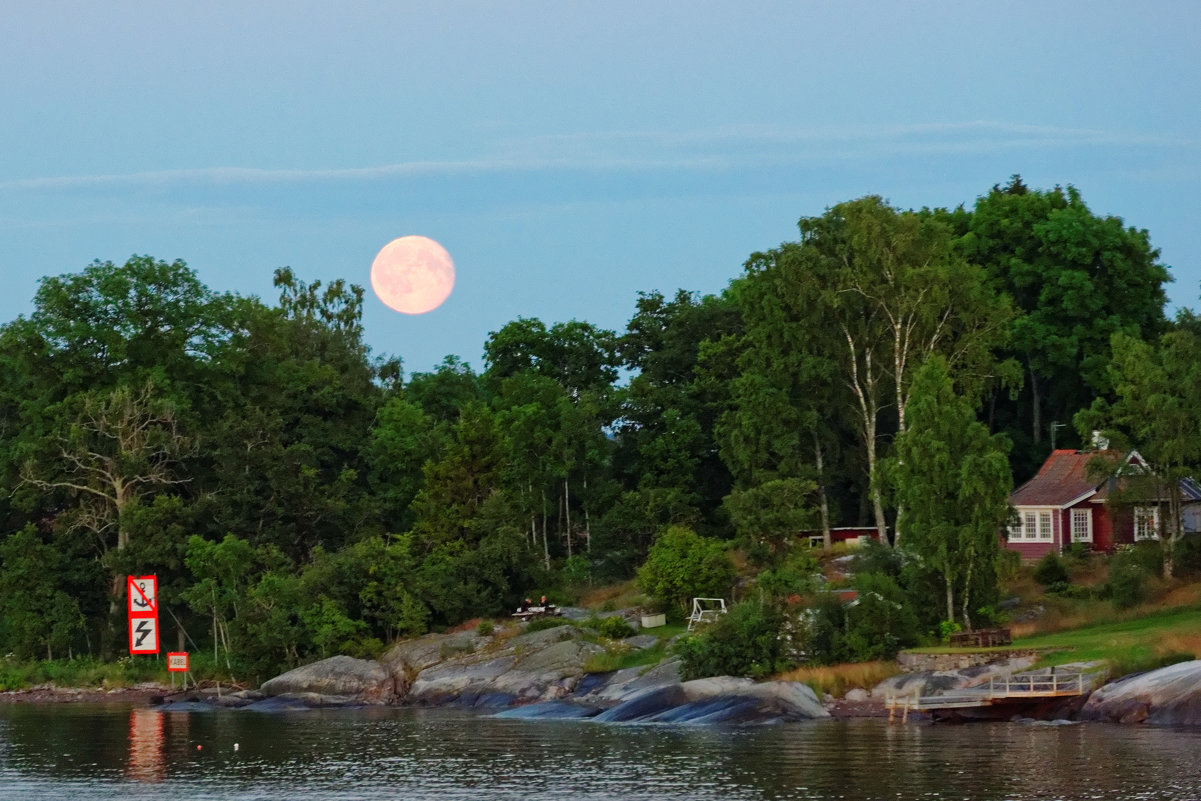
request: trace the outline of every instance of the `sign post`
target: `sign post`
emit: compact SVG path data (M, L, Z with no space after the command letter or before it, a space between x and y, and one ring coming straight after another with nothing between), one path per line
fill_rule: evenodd
M157 594L157 584L156 575L136 577L130 575L127 579L127 600L129 627L129 651L131 655L146 654L157 654L159 649Z
M174 688L175 679L174 675L177 671L183 673L183 689L187 690L187 680L189 668L189 654L186 652L168 652L167 657L167 670L171 672L172 688Z

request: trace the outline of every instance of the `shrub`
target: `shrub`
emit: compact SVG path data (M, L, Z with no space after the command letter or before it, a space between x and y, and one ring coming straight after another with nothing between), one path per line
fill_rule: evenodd
M855 578L854 585L860 594L847 609L847 661L862 662L894 658L901 647L916 643L918 627L917 619L904 592L892 576L868 573Z
M1070 584L1070 579L1066 567L1061 557L1053 551L1046 554L1037 564L1033 573L1034 579L1046 588L1060 584Z
M1103 595L1111 600L1117 609L1126 609L1136 606L1146 600L1148 588L1147 572L1137 561L1115 557L1111 564L1108 578L1103 588Z
M1021 555L1016 551L1005 548L999 551L997 565L997 575L1000 580L1004 582L1012 581L1018 575L1021 565Z
M1163 567L1163 548L1160 542L1156 540L1150 540L1135 543L1123 551L1115 558L1135 564L1146 573L1156 575L1161 574Z
M590 618L582 622L581 625L594 630L606 638L617 640L632 636L635 632L621 616L609 616L602 618Z
M484 619L479 622L476 629L478 634L482 636L491 636L494 631L494 623L490 620Z
M1177 541L1172 551L1173 569L1174 575L1181 578L1195 578L1201 575L1201 534L1187 534Z
M1064 555L1075 562L1083 562L1089 559L1093 553L1092 548L1090 543L1082 542L1072 542L1065 550Z
M1095 597L1092 588L1061 582L1057 582L1046 587L1046 592L1064 598L1085 600Z
M714 539L703 537L683 526L669 526L655 541L644 564L638 571L639 581L645 592L665 602L669 612L681 617L686 613L690 599L694 597L726 596L733 579L734 569L723 543Z
M743 676L758 678L793 667L787 656L781 634L784 620L782 614L771 607L753 602L735 604L727 614L721 616L701 633L685 637L676 644L675 653L681 657L681 677L686 680L720 675Z
M856 574L877 573L888 575L897 578L901 575L903 564L901 552L885 544L869 538L856 553L852 562L852 572Z

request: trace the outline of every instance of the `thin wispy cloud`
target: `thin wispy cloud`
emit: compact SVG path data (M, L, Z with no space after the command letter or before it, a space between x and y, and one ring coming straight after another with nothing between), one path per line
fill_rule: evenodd
M279 169L228 166L106 174L41 177L0 181L0 191L49 191L202 185L213 186L372 182L424 177L580 171L707 171L824 161L864 160L901 155L953 155L1013 150L1075 147L1196 148L1195 140L1151 134L981 121L897 125L796 128L764 126L735 126L688 131L601 131L508 138L495 143L496 154L475 159L415 161L353 168Z

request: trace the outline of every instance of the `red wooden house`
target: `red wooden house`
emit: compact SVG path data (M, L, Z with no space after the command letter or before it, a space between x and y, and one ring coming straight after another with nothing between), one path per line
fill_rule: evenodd
M1141 473L1149 467L1136 450L1125 455L1113 450L1096 451L1054 450L1034 477L1013 492L1009 501L1016 511L1016 518L1008 531L1004 546L1019 553L1026 560L1035 560L1052 551L1059 552L1072 543L1083 543L1097 551L1111 551L1116 545L1158 537L1162 502L1154 498L1143 501L1132 499L1119 504L1106 503L1111 493L1121 482L1120 476ZM1201 489L1191 478L1180 481L1180 488L1186 508L1186 531L1195 513L1189 514L1188 507L1201 501Z

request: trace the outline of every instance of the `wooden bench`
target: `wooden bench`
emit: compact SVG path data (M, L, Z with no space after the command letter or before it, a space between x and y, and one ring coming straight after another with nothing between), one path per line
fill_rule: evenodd
M952 647L986 647L1007 646L1012 643L1012 636L1009 628L998 628L994 629L984 629L968 632L951 633L948 644Z

